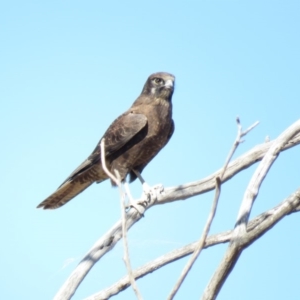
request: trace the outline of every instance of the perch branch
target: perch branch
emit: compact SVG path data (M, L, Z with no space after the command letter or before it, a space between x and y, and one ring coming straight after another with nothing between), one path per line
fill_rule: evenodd
M250 181L245 193L238 216L237 223L229 246L222 260L205 290L202 299L205 300L211 300L216 298L221 288L237 261L243 250L248 246L249 242L247 239L247 224L253 203L254 203L260 187L268 171L280 152L290 139L300 132L300 120L298 120L282 133L273 143L265 155L263 159L257 168Z
M237 136L227 158L224 165L219 177L216 177L215 182L216 180L216 189L212 207L209 216L198 244L196 249L192 256L184 268L179 278L171 292L169 296L168 295L168 300L172 300L176 294L196 260L199 256L202 250L210 228L212 222L215 215L216 210L220 194L221 186L221 181L226 169L236 150L242 141L242 137L252 130L260 122L256 122L252 125L243 133L239 117L237 117L236 122L237 122L238 130Z
M105 152L105 138L103 138L100 144L101 162L103 169L108 176L116 183L119 189L120 195L121 212L122 230L123 241L124 253L124 260L127 270L131 285L137 298L137 299L141 300L142 298L135 280L133 274L130 262L130 258L128 246L127 233L126 223L125 206L124 201L125 203L125 194L122 188L121 178L119 172L115 169L116 178L110 171L109 171L106 165Z
M197 243L197 244L196 248L187 264L185 266L179 278L167 299L172 300L176 294L193 265L200 254L202 249L203 249L211 224L215 215L216 210L221 188L221 181L219 177L216 177L216 190L211 210L206 223L202 234L200 239Z
M290 214L299 211L298 208L300 204L300 188L275 207L259 215L247 223L247 241L248 245L256 240L278 223L281 219ZM198 241L165 254L137 269L133 272L136 279L142 278L144 276L153 272L166 265L193 253L197 247ZM85 299L86 300L100 300L107 299L130 287L130 281L127 275L111 286ZM230 241L232 236L233 230L231 230L210 236L206 239L204 248L208 248L222 243L226 243Z
M82 281L91 269L105 254L111 250L122 237L122 230L121 221L118 221L112 226L110 230L97 241L79 263L57 293L54 300L67 300L71 298ZM165 188L161 194L157 194L157 198L155 203L150 203L145 209L149 209L152 205L168 203L173 201L184 200L189 198L206 192L214 189L214 179L219 175L222 170L220 170L201 180L169 188ZM262 159L269 148L273 145L274 141L269 141L271 142L261 144L250 150L230 163L224 175L223 182L228 180L243 170L249 167ZM143 216L136 211L132 209L126 215L127 230L134 224L139 221ZM300 144L300 134L297 134L294 138L287 143L282 149L282 151Z
M155 204L163 204L175 201L188 199L192 196L194 196L202 194L212 190L215 188L215 178L222 172L222 168L214 173L203 179L185 184L177 186L164 189L164 193L158 196ZM269 149L274 143L274 141L269 142L261 144L256 146L230 163L229 164L224 175L222 182L223 183L230 179L237 174L247 168L251 166L255 163L261 160ZM300 144L300 134L297 134L294 138L289 141L282 149L282 151L290 148Z

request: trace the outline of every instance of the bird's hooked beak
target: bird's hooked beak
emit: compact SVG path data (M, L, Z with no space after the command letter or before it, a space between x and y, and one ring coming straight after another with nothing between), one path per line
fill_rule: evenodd
M174 84L172 80L168 79L165 83L165 88L172 89L173 89L173 86Z

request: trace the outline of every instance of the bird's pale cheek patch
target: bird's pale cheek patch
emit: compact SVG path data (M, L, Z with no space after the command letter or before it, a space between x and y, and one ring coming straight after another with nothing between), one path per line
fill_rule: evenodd
M157 88L153 87L151 89L151 94L155 95L156 93L156 89Z

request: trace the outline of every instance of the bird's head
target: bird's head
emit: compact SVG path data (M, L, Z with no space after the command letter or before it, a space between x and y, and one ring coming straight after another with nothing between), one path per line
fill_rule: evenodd
M159 72L151 75L150 75L145 84L143 89L142 94L155 96L157 98L162 98L166 100L171 100L174 91L175 83L175 77L171 74L163 72Z

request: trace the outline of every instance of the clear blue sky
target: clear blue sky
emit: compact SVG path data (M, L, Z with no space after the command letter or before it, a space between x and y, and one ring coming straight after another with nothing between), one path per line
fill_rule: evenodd
M176 129L172 140L144 171L144 176L150 185L161 183L168 187L200 179L221 167L236 135L235 117L239 115L245 128L258 119L261 124L245 139L236 156L264 141L267 134L272 139L299 118L300 71L300 1L148 1L5 1L0 6L0 88L1 110L0 126L1 142L1 196L0 299L51 299L93 243L117 221L120 215L118 190L110 188L110 182L94 185L62 208L54 211L36 210L36 205L53 192L72 171L89 155L108 126L117 116L129 107L139 94L146 79L152 72L163 71L176 75L176 90L173 98ZM300 214L294 214L285 219L251 247L244 252L217 299L297 299L299 292ZM213 194L209 193L189 200L152 208L146 215L128 234L133 267L137 267L166 252L194 241L199 237L210 208ZM299 147L280 155L263 185L251 217L274 206L299 187ZM121 243L90 272L73 299L82 299L110 285L125 274ZM254 166L224 185L212 232L216 233L233 227L245 188L256 166ZM205 250L183 285L176 299L198 299L227 247L223 245ZM165 299L179 275L186 258L137 281L145 299ZM133 299L131 288L114 299ZM131 187L136 198L141 194L141 186L135 182Z

